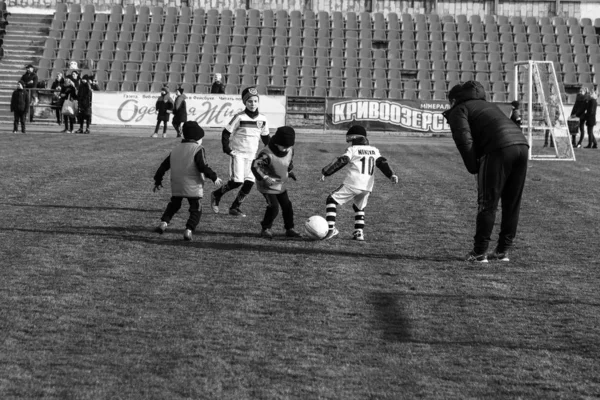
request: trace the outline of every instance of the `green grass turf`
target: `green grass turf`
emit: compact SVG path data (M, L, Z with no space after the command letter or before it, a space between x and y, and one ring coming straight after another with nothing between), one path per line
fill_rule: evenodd
M401 179L396 187L377 171L375 188L366 211L366 243L350 241L354 215L349 204L338 209L340 237L328 242L284 240L281 216L275 221L275 241L258 238L265 203L255 190L242 208L249 214L245 220L211 213L206 195L201 223L192 243L181 240L188 207L186 203L163 236L152 233L169 198L169 184L158 194L151 193L154 172L176 141L100 135L0 135L0 341L0 398L113 399L255 399L570 398L600 397L600 273L598 259L600 215L600 151L579 150L577 162L531 162L523 203L520 228L511 263L474 266L461 260L471 246L476 208L475 180L465 170L451 139L377 139L377 143ZM346 148L342 139L322 141L306 139L297 144L295 163L299 181L289 187L299 229L308 215L323 214L326 195L341 183L342 171L319 184L320 169ZM221 177L227 177L226 161L215 134L204 141L209 161ZM225 209L235 196L231 192L222 199Z

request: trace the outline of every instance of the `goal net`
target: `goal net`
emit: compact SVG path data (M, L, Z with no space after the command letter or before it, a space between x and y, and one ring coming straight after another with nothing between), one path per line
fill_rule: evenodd
M553 63L549 61L526 61L515 63L515 93L522 105L522 128L529 141L529 160L539 159L576 161L571 140L568 121L565 115L562 100L561 91Z

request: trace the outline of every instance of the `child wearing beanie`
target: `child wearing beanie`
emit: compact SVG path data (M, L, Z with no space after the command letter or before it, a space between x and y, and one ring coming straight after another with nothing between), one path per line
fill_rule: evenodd
M184 232L184 240L192 241L192 235L200 221L202 210L200 202L203 196L204 177L211 179L216 186L220 186L222 182L215 172L210 168L206 160L205 151L202 146L203 130L195 121L187 121L182 127L183 139L172 151L162 163L156 172L154 177L155 185L153 191L158 191L162 186L162 180L166 171L171 170L171 188L172 196L162 216L161 221L155 231L160 234L164 233L171 220L181 207L183 198L187 199L190 206L189 215Z
M337 206L352 201L355 214L355 221L352 239L364 242L365 210L369 196L373 189L374 183L374 167L379 168L386 177L394 184L398 183L398 179L385 158L381 156L379 150L368 142L366 129L356 124L347 131L346 142L351 144L343 155L337 158L322 169L321 181L325 181L325 177L332 175L347 165L349 166L343 184L330 194L326 200L326 219L330 228L324 240L330 239L339 234L336 224Z
M301 236L294 228L293 206L288 196L286 184L289 178L296 180L293 170L293 147L295 143L295 130L287 125L278 128L266 147L260 151L257 157L253 162L251 169L257 181L257 187L260 193L265 197L267 204L266 212L261 223L262 228L260 236L269 239L273 239L272 225L279 212L280 206L282 211L285 233L287 237L296 238Z
M234 116L222 133L222 142L223 152L231 157L230 166L230 177L228 182L220 188L211 193L211 207L214 213L218 213L220 200L224 194L241 186L239 191L229 210L229 214L238 217L246 217L240 207L250 192L255 182L255 178L251 170L251 166L257 152L260 138L265 146L269 140L269 130L266 117L258 111L259 97L257 88L252 87L242 90L242 100L245 106L244 110Z

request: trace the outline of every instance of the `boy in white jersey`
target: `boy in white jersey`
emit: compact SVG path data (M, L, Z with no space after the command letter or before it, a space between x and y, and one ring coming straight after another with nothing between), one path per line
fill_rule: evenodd
M361 126L355 125L350 128L346 135L346 141L351 144L344 154L323 168L320 180L324 181L326 176L330 176L345 166L349 165L346 176L342 185L327 197L326 204L326 218L330 229L324 240L331 239L339 233L335 226L337 205L342 205L352 200L355 213L355 222L353 236L354 240L364 241L364 210L368 202L368 198L374 186L374 170L375 166L379 168L385 176L389 178L393 184L398 183L398 178L391 169L385 158L381 156L379 151L376 147L369 145L366 130Z
M230 167L230 180L220 188L211 193L211 207L214 213L218 213L220 200L225 193L242 186L229 210L229 214L242 217L246 216L239 208L252 189L255 179L251 171L251 165L257 152L260 138L265 146L269 140L269 131L266 117L258 112L259 96L256 88L252 87L243 90L242 99L245 106L245 110L235 115L222 132L222 140L223 152L231 156Z

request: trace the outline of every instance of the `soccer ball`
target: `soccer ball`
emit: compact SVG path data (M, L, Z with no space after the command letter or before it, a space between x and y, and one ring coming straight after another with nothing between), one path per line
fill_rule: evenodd
M321 240L327 235L329 228L328 224L325 218L318 215L314 215L307 219L305 223L305 231L309 238L317 240Z

